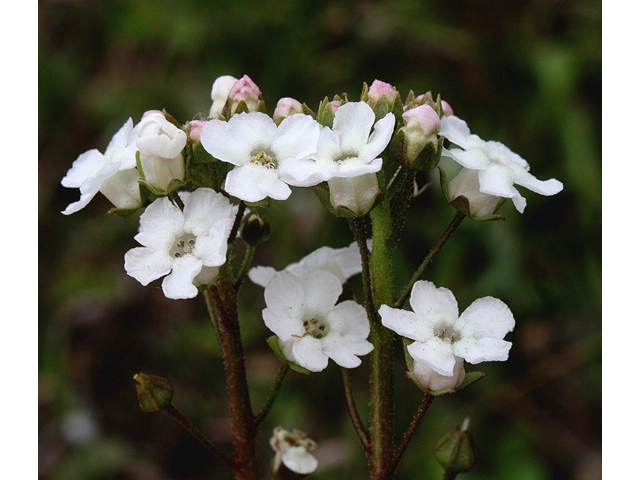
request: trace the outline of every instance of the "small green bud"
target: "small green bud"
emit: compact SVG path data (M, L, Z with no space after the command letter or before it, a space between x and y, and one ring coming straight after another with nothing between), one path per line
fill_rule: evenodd
M162 410L170 405L173 397L173 390L167 379L158 376L140 373L132 377L139 383L136 387L140 407L143 412L152 412Z
M448 433L436 444L435 451L436 459L447 472L458 473L465 472L471 469L475 463L476 447L471 435L467 428L470 418L466 416L462 429L457 426Z
M270 236L270 224L267 218L264 218L254 209L246 216L240 230L240 237L249 245L256 246L268 240Z

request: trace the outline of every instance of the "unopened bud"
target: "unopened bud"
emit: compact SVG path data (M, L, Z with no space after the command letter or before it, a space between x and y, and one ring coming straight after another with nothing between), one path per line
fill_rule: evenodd
M273 118L276 124L278 124L285 118L291 115L299 113L303 113L303 105L297 100L287 97L285 97L278 100L276 107L274 111Z
M154 375L139 373L132 377L139 383L136 387L139 403L141 410L145 412L152 412L162 410L170 405L173 397L173 390L167 379Z
M252 210L245 218L240 230L240 237L249 245L256 246L268 240L270 236L270 225L268 219L262 217L256 210Z
M471 435L467 430L470 418L466 416L462 430L457 426L448 433L436 444L435 451L436 459L447 472L458 473L465 472L471 469L475 463L476 447Z

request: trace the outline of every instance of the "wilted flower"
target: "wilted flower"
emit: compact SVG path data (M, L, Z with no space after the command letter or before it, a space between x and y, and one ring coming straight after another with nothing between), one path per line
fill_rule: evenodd
M64 187L71 188L79 188L81 196L79 200L70 204L62 213L66 215L77 212L86 206L99 191L118 208L134 208L142 205L138 182L141 178L136 168L136 137L131 117L112 138L103 154L96 149L89 150L78 157L61 182Z
M432 282L418 281L413 286L410 301L413 312L394 308L384 305L379 309L383 325L404 337L415 341L406 348L413 359L426 364L438 374L449 377L459 374L460 365L457 359L463 359L473 364L488 361L503 361L507 359L511 344L502 338L515 327L515 320L507 305L494 297L484 297L476 300L459 316L457 302L451 291L443 287L437 288Z
M336 276L324 270L312 270L297 277L286 271L278 272L265 287L265 300L267 308L263 309L263 318L267 327L278 336L282 350L286 358L311 371L318 372L327 367L329 357L339 365L346 368L353 368L360 365L361 361L357 356L369 354L374 346L366 340L370 330L365 308L350 299L335 305L342 291L342 284Z
M310 452L316 448L316 444L313 440L309 439L305 433L298 430L290 432L279 426L274 429L273 434L270 440L270 444L275 452L272 468L274 475L280 469L282 464L291 471L302 475L306 475L315 471L318 465L318 461Z
M208 188L201 188L191 192L179 192L179 196L184 204L184 210L173 204L168 197L161 197L148 206L140 218L140 229L135 238L142 246L131 249L125 255L125 271L143 285L166 275L162 283L163 292L168 298L177 299L192 298L198 294L197 285L207 283L217 274L217 268L226 262L227 241L237 210L224 196Z

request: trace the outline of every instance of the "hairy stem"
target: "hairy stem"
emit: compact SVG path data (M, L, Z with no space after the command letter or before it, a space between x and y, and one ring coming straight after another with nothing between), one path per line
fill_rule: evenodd
M255 423L257 427L263 422L271 408L273 404L285 377L288 372L290 368L288 364L283 364L280 369L277 376L272 389L270 395L262 409L258 413L255 417Z
M425 394L418 409L415 414L397 449L389 466L390 475L395 470L402 456L430 405L435 397L429 394Z
M206 449L213 454L224 463L232 468L235 467L234 461L221 451L203 435L199 431L193 424L176 409L172 404L163 409L170 415L202 445Z
M388 478L390 461L394 450L393 433L394 424L393 411L393 355L394 333L382 325L378 310L382 304L391 305L393 297L393 275L390 254L385 242L391 236L392 224L388 201L385 200L371 211L373 242L370 265L372 299L374 312L371 321L371 341L375 347L371 354L370 405L370 443L369 456L370 478L380 480Z
M369 448L369 435L358 413L352 389L349 370L345 368L341 368L344 387L348 410L349 415L357 435L365 451L368 452Z
M237 294L228 270L223 268L217 284L209 289L217 315L219 327L222 353L230 402L235 451L234 462L234 472L237 480L258 480L259 474L256 439L258 429L252 412L246 374L244 356L237 311Z

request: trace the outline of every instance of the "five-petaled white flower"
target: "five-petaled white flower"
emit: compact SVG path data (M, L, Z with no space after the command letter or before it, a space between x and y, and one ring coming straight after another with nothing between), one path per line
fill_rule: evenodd
M463 359L473 364L488 361L503 361L507 359L511 343L503 340L504 336L514 328L515 320L509 308L501 301L492 297L484 297L476 300L459 316L457 302L451 291L443 287L437 288L432 282L419 281L414 284L409 302L414 312L392 308L384 304L379 310L383 325L404 337L415 340L406 348L413 359L426 364L438 374L444 376L453 376L456 372L457 358Z
M263 309L263 318L267 327L278 336L282 350L286 358L311 371L318 372L327 367L329 357L344 368L354 368L362 363L357 356L369 354L374 346L366 340L370 332L365 308L350 299L335 305L342 291L341 281L334 275L324 270L313 270L296 277L287 271L281 271L274 276L265 288L265 300L267 308Z
M303 258L298 262L288 265L284 270L296 276L315 269L328 271L333 274L343 283L352 276L361 272L362 268L361 258L357 244L354 242L348 247L338 249L334 249L330 247L323 246ZM249 270L248 275L252 282L260 286L265 287L271 279L275 276L277 272L273 267L258 266Z
M477 171L477 186L469 184L466 188L455 184L456 190L460 189L464 192L478 188L480 194L506 198L511 198L517 210L522 214L526 205L526 199L519 193L514 184L522 186L536 193L547 196L554 195L563 190L563 184L554 178L544 181L539 180L529 172L530 168L527 162L517 154L501 143L493 141L485 141L470 132L466 122L455 116L451 115L441 118L441 128L439 134L462 148L443 149L443 156L451 158L467 169ZM461 179L471 179L468 173L463 169ZM457 192L461 195L477 197L483 196ZM478 202L486 202L487 199L473 198ZM486 214L492 214L485 208L481 213Z
M219 160L233 164L235 168L228 173L225 182L225 190L231 195L248 202L257 202L268 197L278 200L284 200L292 193L289 185L300 186L310 186L305 180L290 176L290 171L295 171L298 162L315 152L320 131L320 126L312 117L302 114L297 114L287 117L278 125L266 114L259 112L234 114L228 122L216 119L210 120L203 128L201 135L201 142L206 151Z
M152 281L166 275L162 283L163 292L168 298L182 299L195 297L198 293L197 286L208 283L218 271L214 268L224 264L226 260L227 239L233 224L237 209L222 195L209 188L201 188L191 192L182 192L178 194L184 205L184 210L173 204L168 197L159 198L149 205L141 216L139 232L134 238L143 246L131 249L125 255L125 271L143 285L147 285Z
M378 172L382 167L382 160L379 156L389 143L394 130L395 118L393 114L389 113L384 117L376 122L374 110L365 102L347 102L336 109L332 128L324 127L320 134L316 153L292 174L311 181L313 185L337 177L353 177Z
M66 215L76 212L85 207L100 190L117 208L134 208L140 205L141 201L138 181L140 177L136 168L136 137L130 117L113 137L107 147L104 154L95 149L90 150L80 155L60 183L66 188L79 188L81 196L79 200L70 204L62 213Z
M291 471L303 475L307 475L315 471L318 465L318 461L310 452L316 448L316 443L303 432L296 430L290 432L279 426L274 428L273 435L270 440L270 444L275 452L272 468L274 474L276 475L282 464Z

